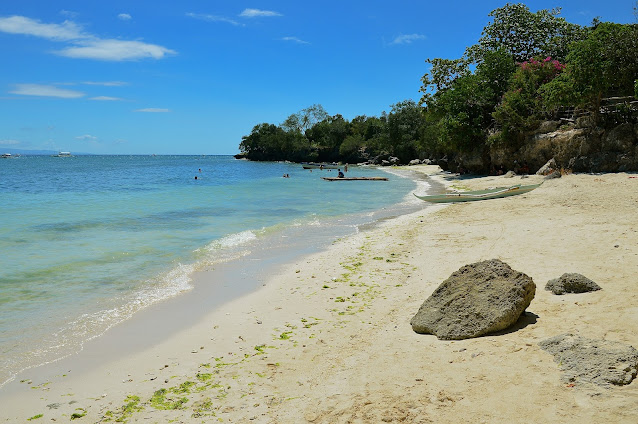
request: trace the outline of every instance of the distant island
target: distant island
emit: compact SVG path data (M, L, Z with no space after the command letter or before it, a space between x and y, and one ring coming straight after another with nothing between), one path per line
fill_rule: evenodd
M492 20L484 29L477 43L467 48L461 59L429 58L430 71L422 77L421 100L406 100L391 106L390 112L371 117L361 115L349 121L339 114L329 115L321 105L314 105L291 115L281 124L263 123L255 126L250 134L242 137L237 157L261 161L301 161L388 164L406 164L426 161L457 172L492 173L513 170L517 172L533 172L552 158L562 168L578 171L638 171L638 154L634 147L638 141L638 24L622 24L593 20L588 27L570 23L560 16L560 8L532 12L525 4L508 4L489 13ZM638 22L638 10L633 10Z

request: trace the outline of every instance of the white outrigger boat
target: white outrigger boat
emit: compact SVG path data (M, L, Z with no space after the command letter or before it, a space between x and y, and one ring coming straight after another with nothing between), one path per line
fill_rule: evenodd
M507 197L527 193L542 185L541 184L523 185L517 185L509 187L500 187L484 190L461 192L456 192L433 195L419 196L415 194L416 197L422 200L434 203L449 203L475 201Z

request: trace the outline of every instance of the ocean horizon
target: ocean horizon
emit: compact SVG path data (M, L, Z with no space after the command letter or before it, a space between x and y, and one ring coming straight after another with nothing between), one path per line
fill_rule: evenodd
M405 172L349 165L348 176L390 176L388 182L326 182L319 177L336 175L336 170L310 171L295 163L243 161L226 155L82 155L61 158L33 155L0 161L0 214L3 224L0 230L0 305L0 388L22 370L51 362L80 351L85 343L151 305L192 289L191 274L210 269L223 262L236 261L265 246L298 253L307 248L317 249L339 237L356 232L361 225L421 208L424 204L410 194L416 189L427 190L427 181L416 182Z

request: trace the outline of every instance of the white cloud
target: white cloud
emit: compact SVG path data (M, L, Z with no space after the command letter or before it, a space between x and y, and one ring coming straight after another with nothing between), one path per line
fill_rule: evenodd
M20 144L20 142L16 140L12 140L11 139L7 140L0 140L0 145L13 145Z
M106 81L102 82L90 81L85 81L81 83L87 85L105 86L114 87L124 86L128 85L128 83L121 81Z
M239 16L247 18L262 17L272 17L283 16L283 15L277 12L257 9L252 9L248 8L241 12Z
M134 111L136 112L155 113L166 113L171 111L169 109L161 108L144 108L142 109L138 109Z
M301 44L310 44L310 43L300 39L296 37L283 37L282 40L285 41L289 41Z
M0 31L13 34L30 35L44 38L56 41L69 41L88 37L88 35L84 34L81 27L70 21L66 21L61 24L45 24L29 18L21 16L13 16L6 18L0 18Z
M125 21L127 21L132 19L132 16L130 14L126 13L121 13L119 14L118 15L118 19Z
M426 38L424 35L418 34L408 34L406 35L401 35L396 37L390 44L409 44L413 42L418 40L422 40Z
M63 89L51 85L31 84L16 84L14 89L9 92L15 94L33 96L67 98L78 98L83 97L85 93L73 90Z
M232 19L220 16L212 15L208 14L186 13L186 16L196 19L211 22L222 22L227 23L238 26L244 26L244 25Z
M161 46L137 41L131 41L111 39L99 39L95 40L85 40L76 42L77 47L69 47L55 52L59 55L72 58L81 58L111 61L121 61L148 58L160 59L169 54L175 54L176 52Z
M114 39L103 39L84 32L82 27L70 21L66 21L61 24L47 24L22 16L13 16L8 18L0 18L0 31L13 34L30 35L55 41L66 42L71 46L53 52L59 55L72 58L80 58L115 61L133 60L147 58L161 59L167 55L177 53L165 47L140 41L134 41Z
M71 18L76 18L79 14L79 13L72 11L65 10L61 10L59 13L64 16Z
M98 138L96 136L88 135L90 134L85 134L85 135L74 137L79 140L93 142L97 141Z
M91 97L90 100L99 101L123 101L124 99L116 97L106 96L98 96L94 97Z

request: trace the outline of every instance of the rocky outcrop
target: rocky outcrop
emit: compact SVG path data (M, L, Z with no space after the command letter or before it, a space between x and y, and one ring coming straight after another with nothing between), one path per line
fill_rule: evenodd
M520 148L515 149L494 145L490 146L491 167L517 171L524 163L532 172L539 169L550 160L554 159L556 169L568 169L574 172L615 172L638 171L638 124L625 123L606 129L594 126L591 117L582 117L572 126L559 128L556 121L549 121L542 123L538 130L528 135Z
M543 341L538 344L541 348L554 356L554 361L559 364L563 372L562 380L567 383L591 383L602 386L619 385L627 385L636 377L638 370L638 351L631 346L612 341L588 339L570 334L562 334Z
M544 289L558 295L569 293L583 293L601 290L601 287L593 281L583 275L576 273L565 273L560 277L555 279L549 280Z
M523 273L514 270L505 263L497 259L493 259L463 266L442 283L422 305L410 322L414 331L418 333L436 335L439 339L456 340L477 337L505 329L515 323L531 302L535 294L535 285L532 278Z

